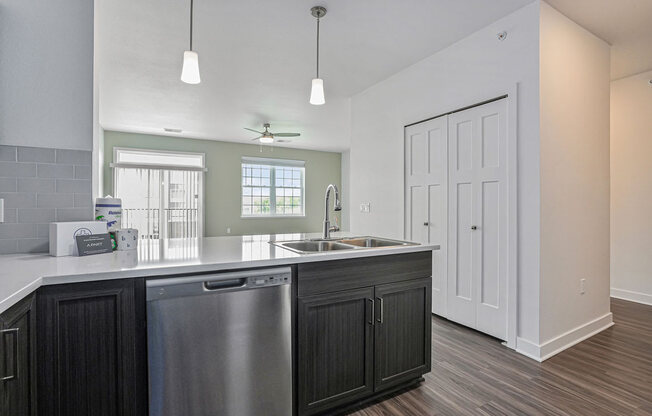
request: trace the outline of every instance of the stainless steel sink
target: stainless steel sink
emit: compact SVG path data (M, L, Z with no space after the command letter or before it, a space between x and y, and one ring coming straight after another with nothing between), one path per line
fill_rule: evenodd
M349 250L356 249L356 247L333 241L312 241L309 240L305 241L295 241L272 243L283 248L300 253L307 253L322 252L338 250Z
M357 247L370 248L390 247L397 246L407 246L418 245L414 243L403 241L370 237L356 237L354 238L350 238L339 240L342 243L357 246Z
M269 243L291 251L302 254L333 251L336 250L351 250L368 249L388 247L406 246L419 245L411 242L364 236L366 237L354 237L329 240L317 239L307 240L271 242Z

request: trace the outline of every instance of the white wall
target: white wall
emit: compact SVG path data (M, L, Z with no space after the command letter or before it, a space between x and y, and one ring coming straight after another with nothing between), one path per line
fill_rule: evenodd
M342 152L341 163L341 187L342 210L341 214L342 222L340 229L350 231L350 212L354 207L350 205L351 201L350 194L350 151Z
M609 114L610 46L543 2L541 8L540 88L541 106L541 340L543 356L575 340L590 328L599 329L611 323L609 292ZM580 279L586 279L586 293L580 294Z
M39 0L27 1L13 0L0 2L0 144L88 150L92 149L93 121L93 0Z
M350 168L350 214L351 228L354 233L378 235L399 238L403 237L404 212L403 127L408 124L504 94L508 89L518 83L518 167L519 275L518 336L536 344L539 340L539 133L539 3L535 2L525 7L353 97L351 113L352 119ZM371 202L370 214L361 214L357 208L361 202ZM505 29L509 34L505 41L497 41L497 34Z
M652 86L649 82L652 78L652 71L611 82L611 285L612 295L634 301L652 304L652 164L650 160L652 153Z

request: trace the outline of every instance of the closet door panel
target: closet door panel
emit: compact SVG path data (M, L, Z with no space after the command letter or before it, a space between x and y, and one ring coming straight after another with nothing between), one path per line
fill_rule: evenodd
M479 139L478 144L482 150L482 158L477 169L477 191L479 203L479 212L476 220L478 227L476 238L481 248L478 273L476 329L501 339L507 339L507 290L508 234L507 149L507 100L501 100L476 108Z
M447 285L447 238L448 156L448 117L444 116L439 118L406 127L405 136L405 238L409 240L440 245L440 250L433 251L432 290L432 312L446 317Z
M474 250L474 242L471 228L474 220L475 193L473 180L474 176L474 149L475 131L474 119L464 112L449 115L449 189L448 202L449 206L448 219L448 261L447 292L448 318L455 321L471 327L475 327L475 306L476 302L474 276L475 271Z

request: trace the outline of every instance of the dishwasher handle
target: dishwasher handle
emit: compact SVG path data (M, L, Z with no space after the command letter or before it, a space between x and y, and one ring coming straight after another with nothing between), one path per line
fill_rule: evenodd
M221 272L154 279L147 279L146 284L146 302L157 301L181 297L209 295L216 295L221 292L256 289L273 286L288 285L292 283L292 269L286 266L226 272Z
M240 288L245 286L247 281L246 278L239 278L237 279L207 281L204 282L204 288L210 291L224 289Z

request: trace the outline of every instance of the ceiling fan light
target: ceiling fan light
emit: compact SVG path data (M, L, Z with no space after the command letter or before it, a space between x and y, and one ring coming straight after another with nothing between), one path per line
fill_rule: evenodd
M274 142L274 140L273 136L263 136L258 140L262 143L269 144Z
M184 57L181 78L182 81L189 84L198 84L201 82L199 69L198 58L198 54L193 51L184 51Z
M323 80L319 78L314 78L316 79L312 79L312 85L310 99L310 104L315 105L321 105L325 104L325 98L324 93Z

